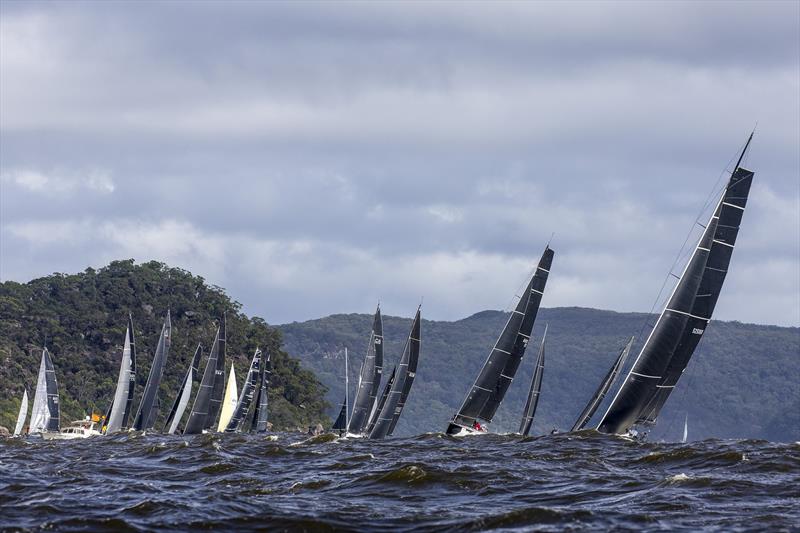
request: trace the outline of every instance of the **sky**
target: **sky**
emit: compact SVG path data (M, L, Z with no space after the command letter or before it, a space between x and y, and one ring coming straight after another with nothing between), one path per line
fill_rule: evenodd
M0 280L26 281L55 272L74 273L118 259L158 260L204 277L270 323L308 320L336 313L371 312L379 300L385 314L411 316L422 301L424 318L453 321L485 309L507 309L549 240L556 253L543 305L591 307L621 311L650 311L688 234L691 245L709 197L720 187L751 130L757 130L745 165L756 173L731 267L714 318L800 327L800 2L495 3L37 2L0 1Z

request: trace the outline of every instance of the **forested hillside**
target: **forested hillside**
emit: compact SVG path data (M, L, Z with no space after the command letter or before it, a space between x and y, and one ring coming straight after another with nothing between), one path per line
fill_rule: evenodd
M689 439L738 437L790 441L800 440L800 329L712 321L683 378L670 398L651 437L677 440L682 432L684 416L689 413ZM541 309L534 332L535 336L514 382L491 428L495 431L516 431L532 373L536 351L545 323L549 323L546 352L547 356L541 399L532 432L545 433L556 427L568 430L630 336L638 335L630 363L638 353L648 316L637 313L622 313L580 308ZM455 322L424 321L422 327L422 351L415 382L396 434L443 431L474 379L508 316L504 312L486 311ZM279 326L284 333L287 351L300 358L329 387L328 402L338 406L344 394L342 349L347 345L351 358L350 385L357 383L357 375L366 345L372 318L366 314L350 314ZM399 357L412 320L384 316L387 375Z
M52 354L58 380L63 422L79 418L92 411L105 412L116 384L128 312L133 316L137 356L137 397L133 400L135 408L147 377L165 314L169 308L172 316L172 344L159 394L161 408L155 427L160 428L197 344L202 342L206 356L221 317L227 312L227 366L235 364L240 387L256 346L267 348L271 351L274 371L270 396L270 420L278 430L325 421L324 388L310 371L304 369L281 349L281 334L258 317L249 318L240 311L240 304L230 299L221 288L207 285L203 279L186 271L155 262L138 265L129 260L112 262L109 266L72 275L56 274L23 284L9 281L0 284L0 426L13 427L24 387L33 395L44 341Z

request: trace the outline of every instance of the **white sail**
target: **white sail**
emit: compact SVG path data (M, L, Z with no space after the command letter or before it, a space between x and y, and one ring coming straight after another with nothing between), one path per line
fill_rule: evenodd
M223 432L227 426L235 411L238 400L238 390L233 365L232 365L223 402L219 420L218 431Z
M178 426L188 404L191 394L193 375L192 369L190 365L187 375L184 388L181 394L175 415L168 430L168 434L174 434Z
M43 350L37 381L33 404L29 429L29 434L45 432L50 419L50 413L47 400L46 367L45 354Z
M683 429L682 443L686 443L687 442L688 434L688 413L687 413L685 418L684 431Z
M110 434L119 431L122 427L122 422L128 401L130 385L131 361L131 333L129 328L127 328L125 338L122 359L112 408L107 425L106 434Z
M27 389L25 389L24 392L14 432L14 436L20 435L24 425L27 416L29 399L28 398Z

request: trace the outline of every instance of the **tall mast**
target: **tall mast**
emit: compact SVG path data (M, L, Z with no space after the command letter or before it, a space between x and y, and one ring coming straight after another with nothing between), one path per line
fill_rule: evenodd
M349 383L348 360L348 351L346 346L345 349L345 428L349 427Z

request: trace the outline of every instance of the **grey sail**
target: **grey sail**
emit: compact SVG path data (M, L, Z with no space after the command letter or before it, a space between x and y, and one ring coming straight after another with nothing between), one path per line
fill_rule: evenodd
M212 429L216 422L217 417L220 411L225 389L226 340L226 317L224 314L217 341L218 347L218 353L216 361L215 379L211 390L208 408L208 412L204 429Z
M135 382L135 357L132 319L129 315L125 336L117 384L111 406L105 420L105 433L110 434L118 431L127 426L131 405L133 386Z
M528 436L530 432L540 396L545 360L545 345L547 330L546 326L541 342L529 391L524 410L519 432L524 436Z
M46 431L51 432L58 432L60 429L60 410L57 379L55 371L49 351L45 347L44 351L45 367L46 370L45 375L47 402L47 406L49 413L49 418L47 422Z
M606 395L613 385L622 369L629 354L635 338L631 337L626 345L621 351L614 364L609 370L598 388L579 416L570 431L579 431L585 428L586 425L602 403Z
M261 350L257 348L252 359L244 384L238 399L237 405L231 418L224 430L226 432L241 432L246 419L246 415L249 411L253 401L259 382L261 374L260 370L261 364Z
M547 246L516 307L512 312L496 343L454 418L447 429L447 434L457 434L464 428L471 428L478 419L491 422L515 375L527 347L545 288L554 255L554 251Z
M21 435L28 412L29 402L28 396L27 389L25 389L23 395L13 435L17 436Z
M158 401L157 397L168 355L171 342L171 322L170 311L167 312L148 377L133 426L133 430L142 431L152 428L155 422L157 411Z
M169 434L174 434L182 418L188 403L191 393L192 384L195 380L199 372L199 365L202 353L202 345L199 343L190 362L189 367L171 407L164 425L163 431Z
M262 360L258 393L255 403L255 407L251 432L259 433L263 433L267 432L268 426L268 394L272 370L271 355L268 351L262 356Z
M378 417L384 406L391 390L394 382L397 371L397 367L395 367L385 385L384 390L379 400L370 416L370 420L367 426L365 434L369 435L372 431L377 421Z
M421 324L420 311L418 308L412 327L411 333L408 340L410 354L409 357L409 363L399 402L396 407L389 427L387 435L391 436L396 426L406 402L416 375L421 345Z
M351 433L359 434L363 433L368 423L370 414L375 404L381 378L383 362L383 326L379 306L376 311L365 358L361 368L357 390L347 431Z
M597 430L605 433L624 434L636 425L652 425L686 367L710 320L728 270L754 173L739 166L749 144L749 140L706 227L665 307L627 376L600 422Z
M402 409L401 401L406 387L406 383L414 379L412 368L412 345L416 345L416 352L413 371L416 367L416 358L419 353L420 310L418 309L400 361L397 366L394 376L394 380L389 390L381 409L376 415L375 422L369 433L369 439L381 439L386 437L393 426L393 421L400 416Z
M221 331L224 326L224 320L222 324L218 329L208 357L203 375L193 406L182 434L198 434L211 425L206 423L209 417L209 408L211 400L211 395L215 381L218 376L217 364L220 347L220 339ZM219 375L223 375L220 371Z

